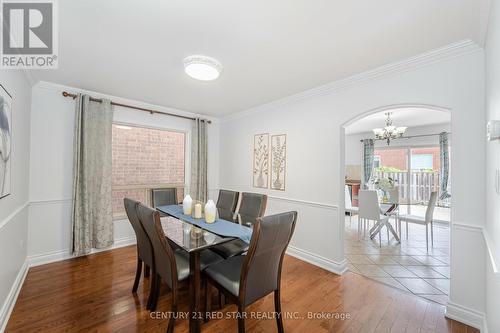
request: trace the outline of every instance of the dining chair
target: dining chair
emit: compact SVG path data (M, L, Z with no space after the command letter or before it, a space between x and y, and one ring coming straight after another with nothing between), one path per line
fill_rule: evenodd
M190 271L188 252L180 249L174 251L170 245L163 230L159 212L152 208L139 204L137 209L139 219L151 241L154 256L153 277L153 298L150 307L150 311L155 311L157 304L161 281L163 280L169 287L172 293L172 303L171 312L176 314L177 308L179 283L188 279ZM210 265L224 260L212 252L204 250L200 255L200 269L203 270ZM167 332L173 332L175 315L170 318Z
M372 232L378 233L379 237L379 244L381 247L381 229L385 226L387 230L388 244L389 242L389 230L387 225L389 222L389 216L382 214L379 203L378 198L377 191L373 190L361 190L358 195L359 199L359 219L362 220L363 228L363 234L366 235L367 223L369 221L374 221L376 229ZM362 224L358 223L358 239L361 232L361 225Z
M219 214L219 218L229 221L234 222L234 217L239 197L239 192L227 190L223 190L219 190L219 194L216 206Z
M178 204L177 192L177 188L173 187L174 188L162 188L152 189L151 192L151 202L154 208L159 207L157 206L173 205Z
M359 208L354 206L352 206L352 199L351 195L349 191L348 185L345 185L345 212L348 213L350 218L349 217L350 224L351 226L352 220L352 216L354 215L358 215L359 213ZM359 220L358 223L359 225Z
M132 290L133 294L137 291L141 276L143 262L144 264L144 277L150 277L150 269L154 269L154 261L152 245L146 232L140 222L137 213L137 209L139 202L128 198L124 198L124 204L126 213L129 221L136 235L137 259L137 265L136 274ZM147 304L147 308L149 310L153 295L150 288L150 292Z
M224 292L226 296L238 305L238 333L245 333L245 308L256 301L274 292L274 298L277 326L280 333L284 332L281 311L281 276L283 259L287 247L293 234L297 218L297 212L293 211L262 218L258 218L254 224L252 237L247 255L235 256L207 268L205 272L208 284L206 289L205 308L208 312L209 306L211 285Z
M243 192L241 196L241 201L237 216L238 216L238 223L248 227L252 227L256 220L265 214L267 203L267 195L252 193L247 193ZM249 245L240 239L236 239L213 247L211 250L226 259L243 253L248 251Z
M436 205L437 199L437 192L435 191L431 192L429 201L427 207L425 217L418 216L412 215L399 215L399 220L407 223L407 238L408 236L408 223L412 223L416 224L425 225L426 229L426 239L427 253L429 249L429 223L431 228L431 244L433 248L433 213Z

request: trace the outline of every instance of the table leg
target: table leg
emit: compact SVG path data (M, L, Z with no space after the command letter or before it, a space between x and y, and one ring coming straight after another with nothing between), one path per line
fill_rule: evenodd
M190 301L190 308L189 331L191 333L199 333L200 331L200 303L200 282L201 278L200 265L200 252L198 251L189 253L190 267L189 295Z

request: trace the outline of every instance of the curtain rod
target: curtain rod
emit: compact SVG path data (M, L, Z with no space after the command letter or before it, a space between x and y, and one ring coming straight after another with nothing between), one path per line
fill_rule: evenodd
M394 140L402 139L406 139L422 137L434 136L438 136L442 133L438 133L434 134L425 134L421 135L405 136L393 139L391 139L391 141ZM385 139L373 139L376 141L385 141ZM446 132L446 134L451 134L451 132ZM360 142L362 142L365 140L361 139Z
M145 108L119 103L111 101L111 105L124 107L150 113L151 114L158 114L177 117L191 120L195 120L196 118L181 115L172 113L163 112ZM74 99L78 96L77 94L69 93L63 90L62 95L65 97L70 97ZM101 99L90 97L90 101L101 103L103 99ZM210 120L202 119L200 120L207 122L208 124L212 124Z

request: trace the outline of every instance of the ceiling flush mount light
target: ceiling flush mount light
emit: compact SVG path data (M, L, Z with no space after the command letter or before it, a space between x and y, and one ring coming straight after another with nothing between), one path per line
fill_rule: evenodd
M189 56L184 59L184 67L186 74L195 79L203 81L211 81L217 79L220 75L222 68L220 62L213 58L205 56L199 55L192 55L194 56Z
M373 129L374 135L375 133L375 138L379 140L386 140L388 146L389 145L391 140L399 138L403 136L407 128L408 127L399 127L393 126L391 118L390 119L391 112L384 113L387 115L386 124L387 125L383 128L377 128Z

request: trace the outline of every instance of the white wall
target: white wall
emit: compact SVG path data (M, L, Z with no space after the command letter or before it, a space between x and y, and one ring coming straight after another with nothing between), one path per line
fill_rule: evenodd
M0 77L0 82L13 97L12 118L13 137L12 142L12 178L11 195L0 199L0 261L1 265L0 274L0 330L1 332L16 295L17 286L21 281L26 270L24 265L26 257L28 214L29 161L31 86L23 72L19 70L2 70Z
M272 198L270 205L271 211L294 209L299 210L299 221L291 245L295 247L294 252L309 260L324 263L333 271L342 271L345 266L343 247L343 197L344 155L343 125L368 111L390 105L416 103L439 106L452 110L452 163L454 170L452 181L454 187L451 240L452 262L450 303L447 309L448 316L460 319L465 316L462 310L469 309L479 313L473 324L477 326L485 309L484 274L485 270L482 239L475 237L477 230L481 230L485 220L484 174L476 171L472 178L469 171L476 170L485 163L484 92L484 54L478 46L470 45L462 50L448 50L448 55L439 54L427 55L367 73L279 101L255 108L225 119L221 125L221 188L268 193ZM288 142L286 191L259 190L252 187L252 143L254 133L286 133ZM280 198L292 199L293 204L289 204ZM324 206L332 210L324 213ZM316 207L315 202L325 204ZM279 201L279 207L272 201Z
M74 100L61 96L63 90L75 92L79 89L51 84L43 82L36 85L33 89L30 181L29 238L28 255L32 264L43 263L68 257L70 245L71 211L73 159ZM114 120L120 122L148 126L181 130L188 132L189 143L192 121L181 118L150 114L120 107L115 107ZM209 127L209 187L212 191L218 188L218 175L219 124L215 119ZM115 221L115 246L125 245L135 241L134 233L127 220ZM90 92L91 96L106 97L123 103L146 107L167 112L181 112L177 110L171 110L161 107Z
M500 262L500 195L496 193L494 185L495 183L495 173L500 167L500 141L495 141L486 143L487 152L486 177L487 222L484 235L488 242L486 281L487 291L487 301L486 305L489 330L491 332L500 332L500 316L498 316L498 309L500 309L500 273L498 270ZM500 5L498 1L492 1L486 45L486 120L500 120L500 9Z

